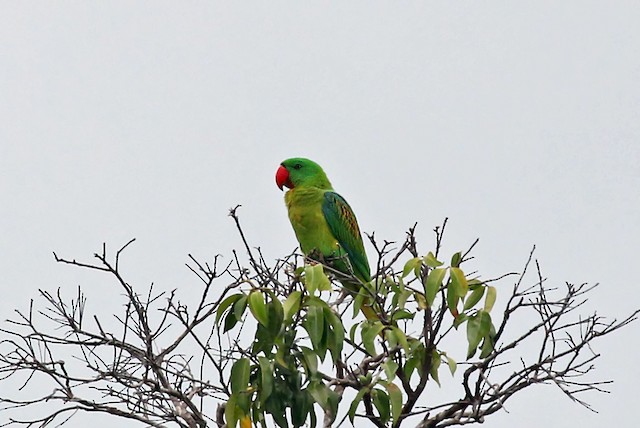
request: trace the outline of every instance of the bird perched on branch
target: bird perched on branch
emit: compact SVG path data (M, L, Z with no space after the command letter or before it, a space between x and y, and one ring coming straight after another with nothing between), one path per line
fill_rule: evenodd
M320 261L345 275L339 278L346 289L352 293L357 294L361 287L371 281L370 269L361 234L356 218L351 208L344 198L334 191L324 171L317 163L305 158L291 158L282 162L276 173L276 183L281 190L285 187L289 188L285 195L285 201L288 211L288 215L302 252L310 258L320 257ZM367 319L380 319L369 301L360 308Z

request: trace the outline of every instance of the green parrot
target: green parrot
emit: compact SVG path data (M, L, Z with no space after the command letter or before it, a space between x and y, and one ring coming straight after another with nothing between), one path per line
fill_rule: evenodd
M363 283L369 283L371 279L370 269L362 238L356 218L351 208L344 198L334 191L324 171L317 163L305 158L290 158L281 163L276 173L276 183L281 191L285 186L289 189L285 195L285 201L288 211L288 215L302 252L307 256L320 255L324 263L342 273L356 277L361 282L341 280L346 289L353 293L357 293ZM362 311L367 319L373 320L380 319L369 302L362 305Z

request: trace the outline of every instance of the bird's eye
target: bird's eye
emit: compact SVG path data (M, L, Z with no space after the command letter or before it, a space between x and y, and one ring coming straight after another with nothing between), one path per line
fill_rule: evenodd
M298 170L301 169L302 165L298 163L299 164L295 164L294 167L294 169Z

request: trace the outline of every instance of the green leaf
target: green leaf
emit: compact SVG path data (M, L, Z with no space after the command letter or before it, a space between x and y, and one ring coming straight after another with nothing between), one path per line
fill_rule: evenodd
M324 359L324 354L326 350L323 345L322 341L324 330L324 323L323 308L318 305L310 305L307 310L307 314L302 324L308 334L314 349L321 360Z
M481 334L483 338L489 335L491 331L492 326L492 322L491 317L489 313L485 311L479 311L478 313L480 317L480 323L481 321L480 330L480 334Z
M269 316L268 315L267 308L265 304L264 297L262 293L258 291L253 291L249 294L248 303L251 312L256 320L261 324L266 327L268 327Z
M275 335L273 334L266 328L261 324L258 323L251 350L252 354L256 355L260 353L264 353L266 355L270 355L273 348L274 344Z
M389 395L391 403L391 408L392 420L394 424L395 424L400 416L402 409L402 393L399 387L393 383L386 383L385 386Z
M477 304L481 299L484 294L486 288L482 287L477 287L476 289L472 291L468 298L466 299L463 310L465 311L471 308Z
M367 301L368 299L368 295L367 291L363 288L361 288L355 296L354 298L353 311L353 318L355 318L358 314L366 299Z
M442 285L443 280L447 269L445 268L435 268L430 271L426 281L425 288L425 296L428 306L432 306L436 295Z
M438 385L439 386L441 386L439 379L439 376L438 371L441 364L441 358L440 354L435 348L432 352L431 364L430 369L430 374L432 378Z
M398 326L392 326L387 330L392 337L393 337L395 342L401 346L408 354L409 350L408 340L404 332L397 327Z
M389 358L382 364L382 368L386 376L387 380L387 381L391 382L395 378L397 370L398 370L399 366L393 359Z
M235 317L237 320L241 320L243 316L245 309L246 309L248 296L244 295L239 299L238 299L234 305L233 306L233 310Z
M448 356L446 356L447 363L450 370L452 377L455 373L457 368L457 364L455 360Z
M308 385L307 390L313 398L315 402L319 404L323 409L327 406L328 398L326 386L325 384L318 380L314 380Z
M386 424L389 419L391 415L390 408L390 402L389 397L385 391L376 388L371 391L371 395L372 399L374 405L378 411L380 418L383 424Z
M462 256L460 252L457 252L452 256L451 261L451 267L458 268L462 260Z
M309 411L310 421L309 426L312 427L316 427L317 425L317 417L312 405L311 404ZM268 428L265 426L261 427L264 428Z
M407 358L407 361L402 369L404 371L404 375L408 378L406 379L411 379L411 376L415 370L419 363L418 359L415 357L409 357L411 358Z
M480 358L486 358L493 352L495 343L494 342L496 333L495 326L491 323L489 334L486 335L482 344Z
M233 305L236 301L243 297L243 294L235 294L229 296L222 301L219 305L216 312L216 318L215 323L218 324L222 316L229 306Z
M478 288L479 287L484 286L484 282L476 278L474 278L468 280L469 289L472 290L474 290Z
M475 315L469 318L467 325L467 335L469 346L468 348L467 359L470 359L475 353L481 341L491 333L492 323L489 313L481 310Z
M362 400L364 396L368 391L368 388L363 388L358 391L358 392L356 396L352 402L349 409L348 414L351 423L353 424L355 418L355 414L357 410L357 408L359 404Z
M326 307L324 309L324 318L326 323L325 328L327 332L327 346L332 356L332 360L335 362L340 358L343 347L345 335L344 328L340 319L330 308Z
M397 286L392 282L388 281L384 278L376 278L365 285L371 290L373 295L388 296L389 292L392 287L397 293Z
M447 305L451 313L457 318L459 314L457 308L459 298L457 289L453 286L453 282L454 281L450 280L447 285L447 293L446 297L447 301Z
M238 320L235 315L234 311L229 311L226 316L225 319L223 329L223 333L225 333L230 330L237 324Z
M399 290L395 295L394 293L394 298L398 298L396 304L398 308L403 309L405 308L406 302L411 295L413 294L411 290Z
M350 329L349 336L351 342L355 343L355 334L357 327L361 324L353 324Z
M286 417L285 418L286 407L281 405L274 408L276 406L272 404L275 400L269 400L267 403L267 411L273 418L276 424L280 428L289 428L289 423ZM267 427L263 422L262 427Z
M407 378L411 378L412 375L415 370L419 364L418 358L414 357L416 356L410 356L412 357L408 358L403 368L404 373Z
M289 348L284 346L279 346L277 350L274 361L276 363L280 366L286 369L291 369L289 362L290 360Z
M392 314L392 321L396 321L404 319L413 319L415 315L416 314L412 313L405 309L401 309L396 311Z
M324 272L323 266L320 264L313 265L305 265L305 279L306 277L305 287L309 292L312 296L316 290L321 291L331 291L331 284L328 278Z
M269 331L272 336L272 339L276 340L275 339L280 333L283 327L284 313L282 304L273 292L269 292L270 300L267 304L268 319Z
M424 344L416 340L412 340L411 343L410 352L406 354L408 355L407 360L404 366L404 372L406 377L410 379L415 369L422 366L423 359L425 354L425 349ZM423 378L423 373L419 373L420 377Z
M391 327L387 328L389 329L384 329L383 332L384 339L388 345L389 348L395 348L399 344L397 335L391 329Z
M237 394L232 394L227 401L225 408L225 419L227 423L227 428L235 428L237 424L238 418L238 413L239 408L236 402L237 398Z
M457 330L459 326L468 320L468 316L466 314L462 313L463 314L460 314L454 319L453 324L454 328Z
M376 356L377 354L375 347L374 342L376 338L384 328L384 326L379 320L374 322L367 322L362 325L361 334L363 345L368 353L372 356Z
M241 358L233 364L231 371L231 393L236 394L245 391L248 385L250 376L250 362L248 358Z
M495 287L493 286L488 286L487 289L487 294L486 296L484 310L488 313L490 312L494 305L497 297L497 291Z
M483 342L481 348L480 358L483 359L489 356L493 350L494 349L493 340L488 336L486 337L485 337Z
M298 311L300 307L301 303L302 293L299 291L293 291L287 298L283 304L284 319L286 323L290 323L293 317Z
M420 267L422 262L422 258L416 257L407 261L404 266L402 276L403 278L413 271L414 271L415 274L415 269ZM419 276L419 272L416 276L416 277Z
M307 390L303 390L298 394L294 394L292 398L293 400L293 404L290 408L291 414L291 419L292 423L295 428L304 426L308 413L313 410L313 398ZM266 428L266 424L263 423L263 427Z
M421 293L415 291L414 296L414 297L418 306L419 310L425 310L429 307L426 300L425 296Z
M456 291L456 295L461 298L465 297L469 289L469 287L465 276L463 272L460 268L456 267L451 267L450 270L451 282Z
M263 404L271 394L273 390L273 373L270 360L265 357L261 356L258 358L260 370L260 390L259 394L260 402Z
M444 263L439 261L438 261L432 252L430 251L423 259L424 263L429 267L431 268L435 268L440 266Z
M293 404L291 407L291 421L294 427L295 428L304 426L308 415L310 414L311 418L311 422L310 426L315 426L315 413L313 410L313 398L309 392L305 389L298 394L293 394ZM267 428L266 422L262 424L263 428ZM285 409L282 409L282 414L285 414ZM290 426L286 425L287 428Z
M480 333L481 321L479 313L468 318L467 325L467 334L468 346L467 359L472 358L475 353L478 346L483 337Z
M329 412L334 415L338 414L337 413L337 409L339 398L337 394L326 385L319 381L312 381L307 388L307 390L313 398L320 406L325 412Z
M315 352L309 348L304 346L300 346L300 349L302 352L305 363L305 366L308 371L308 376L311 377L317 372L318 364L317 356Z

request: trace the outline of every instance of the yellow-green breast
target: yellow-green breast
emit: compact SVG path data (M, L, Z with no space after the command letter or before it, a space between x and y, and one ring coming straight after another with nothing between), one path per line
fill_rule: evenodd
M285 200L288 211L289 218L303 253L307 255L315 249L325 256L336 255L338 251L342 252L336 239L331 232L322 210L325 191L317 188L295 188L288 191L285 195Z

